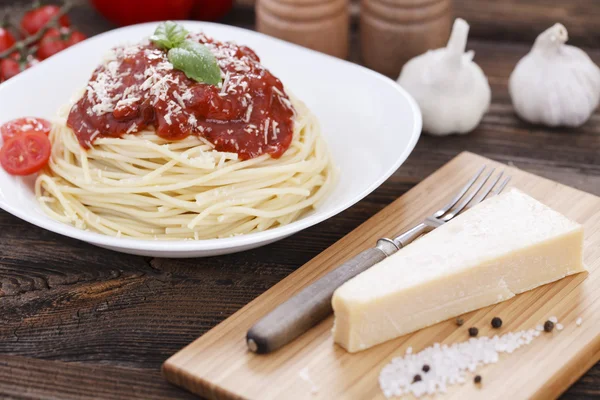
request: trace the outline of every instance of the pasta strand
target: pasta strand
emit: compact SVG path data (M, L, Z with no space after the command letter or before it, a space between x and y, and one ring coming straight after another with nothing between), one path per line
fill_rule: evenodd
M52 218L85 229L113 236L144 239L177 240L185 239L196 240L227 237L261 231L293 222L317 205L331 189L335 180L335 170L315 116L299 101L292 99L296 112L294 134L290 148L277 160L266 154L249 160L239 160L236 153L217 152L205 139L194 136L173 143L156 136L153 131L145 131L119 138L98 138L90 150L85 151L79 144L72 130L62 124L56 124L50 134L53 149L49 165L36 181L35 192L42 209Z

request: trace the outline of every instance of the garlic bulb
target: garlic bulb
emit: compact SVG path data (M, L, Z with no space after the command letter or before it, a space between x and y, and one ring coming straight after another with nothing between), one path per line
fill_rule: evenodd
M474 53L470 51L465 53L469 26L465 20L459 18L455 20L450 38L446 47L427 52L410 60L403 68L397 82L412 95L420 106L423 118L423 130L434 135L447 135L453 133L467 133L476 127L489 107L491 98L491 91L487 79L479 66L472 61Z
M586 122L600 102L600 68L579 48L565 44L568 38L568 33L564 26L558 23L538 36L530 52L519 61L510 77L509 90L516 113L523 119L532 123L538 123L550 126L579 126Z

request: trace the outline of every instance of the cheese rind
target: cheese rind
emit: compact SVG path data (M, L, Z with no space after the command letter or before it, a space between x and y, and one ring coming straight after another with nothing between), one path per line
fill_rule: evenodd
M334 294L332 303L335 314L334 340L350 352L355 352L473 310L506 300L515 295L575 273L585 271L583 264L583 227L514 188L509 192L486 200L342 285Z

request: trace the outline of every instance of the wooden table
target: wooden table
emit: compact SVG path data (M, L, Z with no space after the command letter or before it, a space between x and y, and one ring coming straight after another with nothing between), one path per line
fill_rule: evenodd
M166 358L208 330L336 241L463 150L469 150L600 196L600 113L596 113L586 125L578 130L546 129L527 125L515 117L507 92L507 79L517 60L526 53L535 34L559 18L571 29L572 42L597 48L600 41L600 6L592 0L573 0L563 5L550 5L544 0L510 2L503 0L456 0L456 13L472 22L474 39L468 45L476 51L476 59L488 76L493 90L493 105L479 128L468 136L439 138L423 136L407 162L377 190L352 208L314 227L269 246L237 254L212 258L181 260L155 259L119 254L47 232L0 211L0 398L138 398L143 399L194 398L187 393L166 383L160 375L160 366ZM563 394L562 399L585 399L600 396L600 367L599 363ZM90 35L112 27L81 0L71 15L74 22ZM226 23L252 28L253 16L251 9L238 8L226 19ZM588 49L593 59L600 64L600 51ZM14 0L0 0L1 10Z

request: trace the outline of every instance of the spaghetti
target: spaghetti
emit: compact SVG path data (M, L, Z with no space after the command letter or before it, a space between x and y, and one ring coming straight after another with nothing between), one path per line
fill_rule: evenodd
M78 227L110 235L146 239L200 239L221 238L261 231L293 222L317 204L331 187L334 179L334 172L328 151L315 116L299 101L291 99L295 109L293 136L290 146L278 160L266 153L243 161L236 153L217 151L215 146L202 137L191 135L180 141L173 141L159 137L153 130L146 130L120 138L98 137L89 150L82 148L74 132L64 124L56 124L50 134L52 153L48 167L36 180L35 191L43 210L52 218Z
M219 42L201 33L186 35L187 49L197 49L202 46L214 56L214 67L220 69L222 81L215 85L193 79L171 62L170 52L151 42L115 48L94 72L84 91L50 132L51 154L48 165L36 180L35 191L43 210L54 219L82 228L114 236L153 239L203 239L220 238L260 231L290 223L314 207L332 185L333 171L328 151L315 117L304 104L288 96L280 80L268 71L250 48L230 42ZM207 58L197 66L212 62Z

